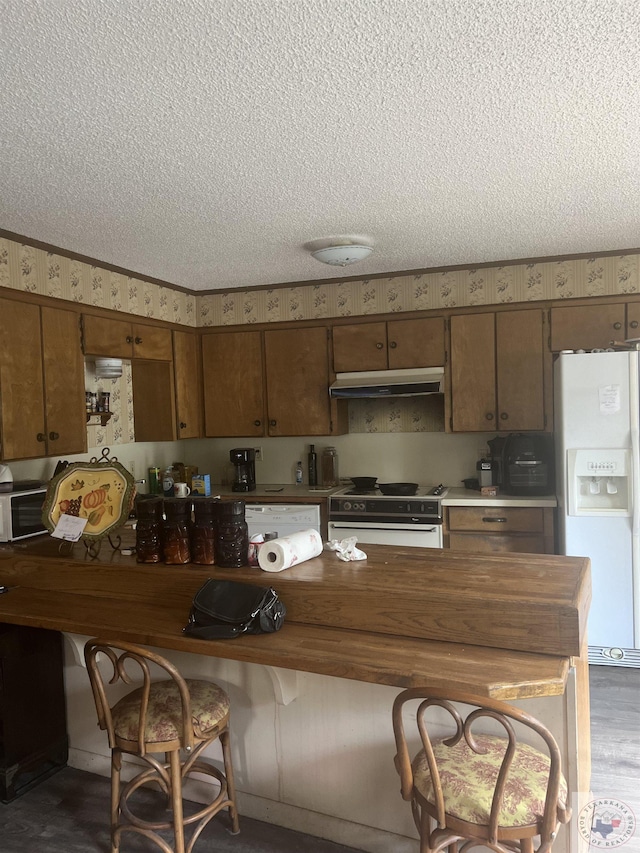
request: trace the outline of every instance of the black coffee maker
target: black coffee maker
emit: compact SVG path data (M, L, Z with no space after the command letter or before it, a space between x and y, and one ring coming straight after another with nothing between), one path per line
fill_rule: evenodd
M255 490L256 486L255 473L255 448L235 448L230 451L230 460L235 468L234 480L232 486L232 491L237 492L247 492Z

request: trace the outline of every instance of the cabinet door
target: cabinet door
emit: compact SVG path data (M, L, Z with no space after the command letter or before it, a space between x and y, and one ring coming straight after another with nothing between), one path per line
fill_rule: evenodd
M172 343L171 330L164 327L132 323L131 332L133 339L133 357L137 358L172 361Z
M43 399L43 377L39 306L0 298L0 384L1 448L2 458L6 460L46 456L46 442Z
M43 306L41 311L47 443L48 455L86 452L87 443L84 370L84 360L82 355L78 314L67 310Z
M544 404L544 370L543 313L539 310L524 310L496 314L497 394L498 418L496 426L500 430L543 430L545 425Z
M612 340L622 340L625 335L625 304L601 304L590 306L563 306L551 308L551 351L556 352L566 349L571 350L581 349L607 348Z
M388 368L397 369L420 367L442 367L445 362L444 317L407 320L389 321L387 325L388 351Z
M173 331L174 370L176 401L177 434L179 438L194 438L202 436L202 376L199 337L196 333L177 331Z
M385 322L338 325L333 327L333 359L335 372L349 372L367 370L383 370L387 368L387 330Z
M327 330L323 327L265 331L265 356L267 383L268 433L274 436L315 435L329 435L331 430L329 383L328 347Z
M628 303L626 307L627 311L627 331L626 338L636 338L640 337L640 302L635 302L631 303Z
M458 315L451 318L451 397L452 427L453 431L484 431L495 429L496 391L495 330L495 317L493 313Z
M83 341L84 353L88 355L131 359L133 352L133 340L132 327L130 322L101 317L94 315L84 314L82 318L83 330Z
M170 441L176 439L175 403L172 362L136 359L131 362L135 441Z
M202 338L202 352L205 424L205 435L209 437L224 436L262 436L264 432L264 388L262 346L262 333L257 331L205 334ZM291 365L293 358L290 353Z

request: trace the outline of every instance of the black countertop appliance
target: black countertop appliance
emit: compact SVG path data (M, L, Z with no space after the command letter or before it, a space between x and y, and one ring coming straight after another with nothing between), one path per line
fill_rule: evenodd
M545 434L526 434L518 433L508 435L502 449L502 490L508 494L520 496L539 496L554 494L553 447L552 436Z

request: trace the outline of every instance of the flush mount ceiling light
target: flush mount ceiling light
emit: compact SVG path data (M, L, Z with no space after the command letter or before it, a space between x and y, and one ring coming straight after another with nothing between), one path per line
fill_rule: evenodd
M324 247L311 252L312 256L319 261L330 265L341 266L345 266L363 260L369 256L373 251L372 247L364 245L353 245L336 245Z

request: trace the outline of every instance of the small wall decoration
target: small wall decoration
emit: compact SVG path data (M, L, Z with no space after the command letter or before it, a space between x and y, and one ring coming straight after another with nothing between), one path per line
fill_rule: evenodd
M91 541L100 540L125 523L132 507L135 495L135 485L133 475L118 462L116 457L109 458L110 448L104 448L100 459L93 456L89 462L72 463L54 477L49 484L43 508L43 522L50 532L54 531L62 515L66 514L88 519L81 539Z

